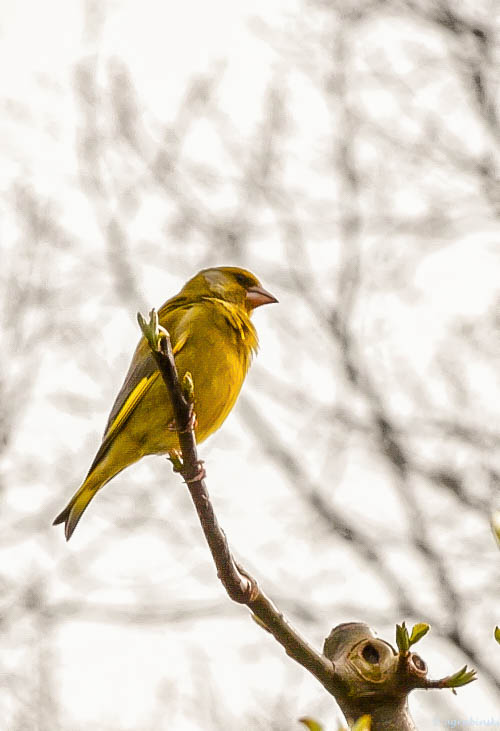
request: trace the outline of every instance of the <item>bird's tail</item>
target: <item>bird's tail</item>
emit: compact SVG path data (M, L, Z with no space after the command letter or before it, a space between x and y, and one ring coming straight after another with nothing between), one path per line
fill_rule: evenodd
M66 540L69 540L85 510L101 486L95 479L93 473L90 473L84 482L61 513L54 519L53 525L57 525L61 523L65 523L65 534Z
M126 442L114 440L111 445L103 442L83 483L60 514L53 521L54 526L64 522L66 541L70 538L87 507L98 491L120 472L128 466L141 458L144 454L137 449L133 450L130 444ZM134 442L132 446L137 447Z
M65 534L66 540L69 540L88 505L100 489L127 466L127 464L110 462L105 458L93 464L85 480L64 509L53 521L53 525L65 523Z

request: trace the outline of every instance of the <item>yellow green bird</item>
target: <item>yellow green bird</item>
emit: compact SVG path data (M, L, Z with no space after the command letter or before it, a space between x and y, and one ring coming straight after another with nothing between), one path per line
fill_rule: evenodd
M217 267L202 270L186 283L179 293L167 301L158 312L159 322L169 333L180 380L188 370L192 374L194 385L196 422L195 431L197 442L202 442L220 427L235 403L258 343L256 331L249 317L256 307L277 301L275 297L265 290L253 274L243 269L232 267ZM54 519L54 524L64 523L66 540L70 538L84 511L99 489L125 468L147 455L169 453L179 447L174 425L173 412L168 393L146 340L142 338L137 347L124 382L112 408L101 444L84 482L61 513Z

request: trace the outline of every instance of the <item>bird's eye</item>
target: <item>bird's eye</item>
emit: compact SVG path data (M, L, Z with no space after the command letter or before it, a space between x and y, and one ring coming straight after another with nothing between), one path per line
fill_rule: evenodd
M242 285L242 286L246 286L247 282L247 280L245 276L241 274L236 274L235 277L238 283Z

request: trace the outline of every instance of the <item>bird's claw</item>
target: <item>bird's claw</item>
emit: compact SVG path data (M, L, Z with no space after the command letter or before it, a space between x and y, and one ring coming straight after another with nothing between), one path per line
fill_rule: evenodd
M199 481L203 480L206 476L206 471L203 465L205 461L201 460L198 460L197 463L198 470L197 470L196 474L190 477L184 477L184 481L190 484Z
M181 433L188 433L196 429L198 423L196 414L194 410L194 404L190 402L189 407L189 414L187 422L183 429L180 430Z
M175 420L172 420L167 426L168 431L176 431L180 433L188 433L195 430L198 424L196 413L195 413L193 404L190 404L189 409L189 414L188 419L185 425L182 429L178 429Z
M172 463L174 472L183 474L185 483L193 483L201 480L206 477L206 471L204 467L204 460L198 460L196 464L197 468L197 472L190 477L184 476L185 465L182 459L180 450L172 449L169 454L168 459Z

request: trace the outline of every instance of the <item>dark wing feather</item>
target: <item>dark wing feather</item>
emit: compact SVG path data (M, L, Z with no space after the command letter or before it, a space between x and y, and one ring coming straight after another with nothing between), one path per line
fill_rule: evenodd
M141 338L136 350L122 386L116 398L108 418L103 437L104 440L123 406L133 391L142 380L153 374L156 370L156 364L145 339ZM184 297L177 296L164 303L158 312L159 322L170 334L173 351L178 352L177 342L179 339L177 330L174 324L174 314L178 325L182 312L189 304Z
M117 396L110 412L103 436L103 440L105 440L124 405L139 383L153 375L156 370L156 364L145 340L141 340L134 354L132 361L121 388Z
M137 347L123 384L116 398L108 418L101 445L90 468L89 473L96 467L107 451L117 432L121 430L132 414L137 404L155 380L160 376L146 340L142 338ZM182 313L189 309L190 305L183 297L175 297L165 303L159 310L159 318L161 325L169 331L174 355L184 346L187 339L187 332L183 332L182 328L176 327L182 318Z

